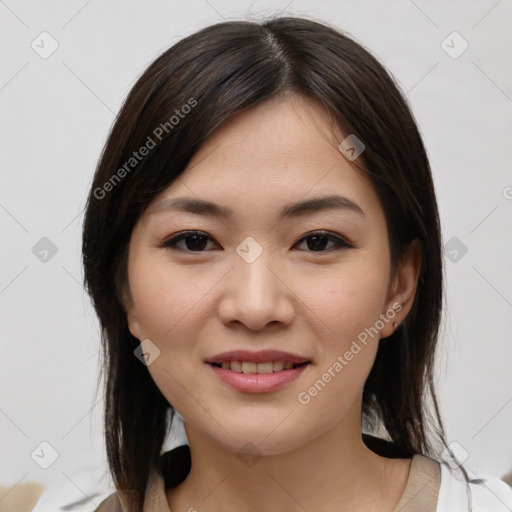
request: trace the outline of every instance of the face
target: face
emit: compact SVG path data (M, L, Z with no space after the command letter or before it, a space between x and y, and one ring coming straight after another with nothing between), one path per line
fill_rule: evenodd
M197 434L236 451L250 441L264 454L276 454L295 449L334 429L360 428L361 391L374 361L379 341L393 333L393 320L403 321L412 303L419 265L418 257L405 259L397 274L391 276L387 226L384 212L372 185L337 148L345 136L333 134L320 108L296 95L286 99L273 100L237 116L211 137L176 181L154 199L133 230L128 255L128 294L124 300L130 332L144 344L150 354L148 370L162 393ZM213 203L218 210L176 203L176 198ZM310 201L337 196L329 201Z

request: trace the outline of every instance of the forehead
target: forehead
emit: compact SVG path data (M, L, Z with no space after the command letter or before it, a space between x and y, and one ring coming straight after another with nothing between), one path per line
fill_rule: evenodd
M180 177L153 200L148 211L163 200L185 196L192 199L207 201L220 205L229 205L229 210L257 213L283 210L283 205L322 196L339 195L360 206L371 218L382 214L379 199L369 179L339 151L338 146L345 136L339 129L333 129L325 112L315 104L299 96L288 98L275 98L235 117L215 132L194 156Z

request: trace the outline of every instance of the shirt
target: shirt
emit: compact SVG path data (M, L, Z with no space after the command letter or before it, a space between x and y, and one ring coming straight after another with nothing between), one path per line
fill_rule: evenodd
M476 474L467 485L459 469L420 454L416 454L412 457L409 475L403 493L393 512L512 512L512 488L496 477L485 478ZM187 444L164 453L161 470L152 470L150 474L142 512L172 512L167 502L166 489L176 485L184 479L190 468L190 451ZM115 492L102 502L95 512L125 512L122 494ZM175 463L170 465L171 457Z
M413 455L408 478L401 498L393 512L486 512L512 512L512 488L500 479L479 474L465 466L471 480L467 487L460 470L456 471L448 465L422 455ZM116 491L115 484L107 482L106 477L108 471L103 465L89 464L74 473L63 475L62 482L58 481L45 489L32 512L124 512L122 498ZM143 512L169 512L166 496L166 490L179 484L186 478L190 469L190 450L188 444L184 444L162 454L160 458L160 469L150 473ZM368 448L382 456L394 458L408 458L406 454L399 452L394 444L363 433L363 439ZM0 505L1 512L3 502L9 501L5 498ZM21 507L10 507L17 511ZM473 508L469 510L469 502Z
M412 457L409 475L402 497L393 512L436 512L436 507L440 478L440 471L439 464L432 459L421 455L417 454ZM152 470L149 480L142 512L172 512L167 502L165 478L161 471ZM101 503L95 512L125 512L122 502L122 496L117 493L113 493ZM456 509L452 509L448 512L455 512Z
M440 511L453 512L464 508L438 508L438 497L441 486L442 469L440 463L430 458L416 453L412 458L408 478L401 497L393 512L436 512ZM153 469L150 474L143 508L143 512L172 512L167 502L166 489L178 483L184 479L189 470L190 458L190 450L186 444L164 454L161 470ZM125 512L122 494L116 493L112 494L102 502L95 512ZM443 491L446 495L446 484ZM180 475L180 470L175 468L183 468ZM447 487L449 493L451 487ZM173 464L170 463L173 458Z

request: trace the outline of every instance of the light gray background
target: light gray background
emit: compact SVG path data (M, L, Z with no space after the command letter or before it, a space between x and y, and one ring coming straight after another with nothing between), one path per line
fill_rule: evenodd
M447 246L447 300L439 367L440 397L450 443L457 442L469 453L468 464L499 476L512 469L512 270L512 177L511 166L512 104L512 1L324 1L315 5L311 0L257 1L210 0L170 1L27 1L0 0L2 62L0 83L2 184L0 193L1 255L0 280L1 335L0 402L0 485L32 480L47 484L71 482L73 473L87 467L105 465L102 425L102 400L94 401L99 349L99 325L81 285L80 240L85 200L99 154L118 109L136 78L153 59L177 40L202 27L221 20L275 14L310 16L332 22L361 42L389 68L407 94L428 148L439 200L444 242L464 244L468 252L454 261L453 245ZM30 456L46 440L58 453L58 459L45 471ZM57 254L42 263L31 250L45 236L57 247ZM30 44L50 49L50 40L39 34L46 30L58 43L57 51L44 60ZM470 46L459 57L452 58L464 42L451 35L456 30Z

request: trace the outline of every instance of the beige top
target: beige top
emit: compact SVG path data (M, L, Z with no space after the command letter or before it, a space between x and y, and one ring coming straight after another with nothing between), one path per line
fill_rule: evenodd
M416 454L412 458L408 479L400 500L393 512L436 512L438 495L440 484L440 464L432 459L422 455ZM153 471L150 476L142 512L171 512L167 500L165 484L163 474L159 471ZM125 512L126 510L121 503L118 493L116 491L106 498L94 512Z

